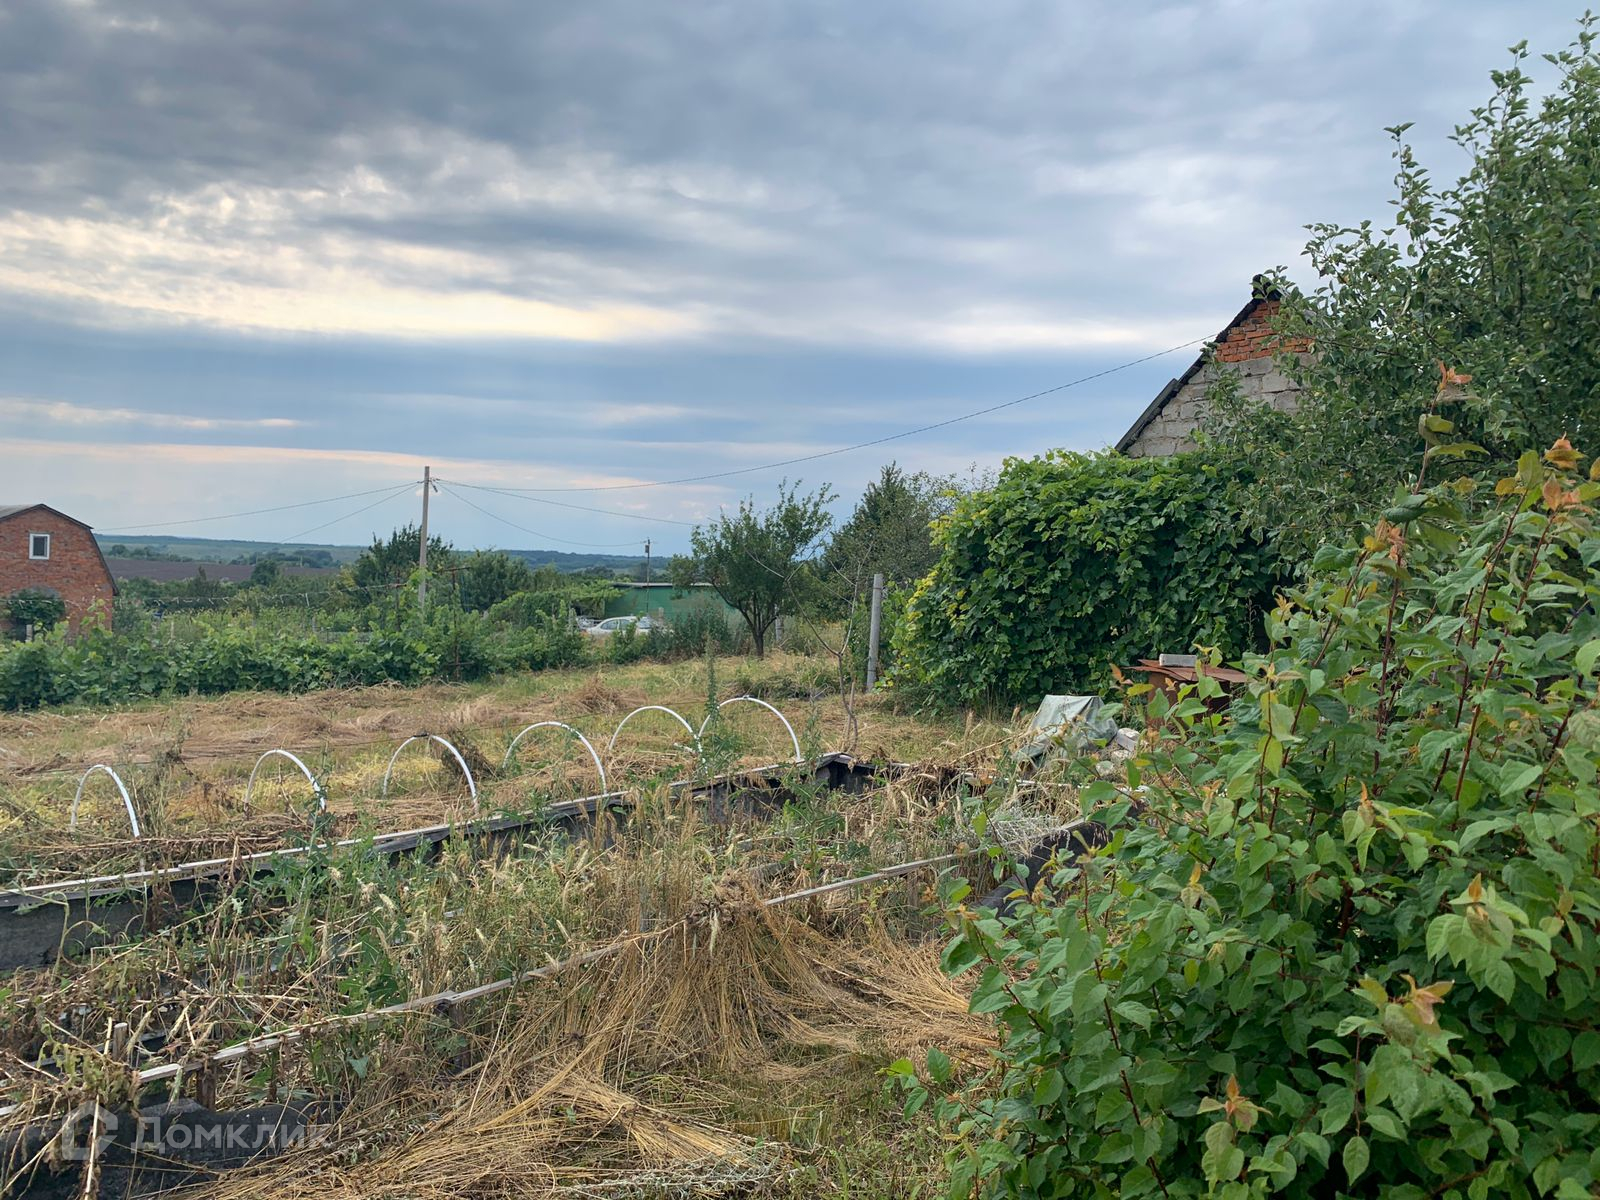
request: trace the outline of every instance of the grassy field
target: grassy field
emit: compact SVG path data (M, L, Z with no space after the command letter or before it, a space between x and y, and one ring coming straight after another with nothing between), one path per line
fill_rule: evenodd
M466 814L467 789L453 758L434 742L412 746L396 763L388 796L381 795L384 771L399 744L415 733L439 734L459 749L473 774L483 812L520 811L542 801L597 793L601 782L587 752L562 730L542 729L522 739L510 766L502 765L513 737L533 722L562 721L588 736L613 779L681 777L693 768L689 736L669 714L648 710L631 718L612 749L610 736L627 714L644 705L670 706L698 728L712 687L719 699L756 694L788 716L805 756L840 750L878 761L937 761L946 765L980 760L1008 737L1006 728L991 722L938 719L899 713L881 696L856 697L848 710L839 696L818 691L827 674L816 659L779 654L763 660L723 659L710 670L704 661L530 673L478 684L367 688L296 695L246 694L152 702L114 709L0 715L0 866L18 883L79 869L114 845L126 856L127 819L112 780L98 773L86 784L77 831L67 834L68 815L78 780L92 764L108 764L127 784L151 844L144 851L180 859L277 844L308 829L313 791L305 778L283 757L267 759L246 804L246 783L260 756L275 748L293 752L320 779L337 833L405 828ZM723 722L739 748L727 767L765 765L794 759L794 744L778 719L758 705L740 704L723 709Z
M60 1071L12 1074L4 1090L12 1124L68 1111L87 1096L128 1104L162 1098L105 1056L105 1031L121 1021L134 1032L136 1066L199 1061L224 1046L284 1029L305 1031L293 1046L203 1077L207 1102L235 1108L270 1100L337 1105L333 1140L206 1183L199 1194L243 1197L492 1196L934 1196L940 1187L943 1142L926 1114L907 1121L883 1089L882 1067L937 1043L972 1070L985 1062L993 1027L939 971L931 870L774 905L772 898L971 845L968 812L1013 735L1007 725L901 714L882 696L845 703L822 690L819 660L780 656L539 673L481 684L163 701L110 711L50 712L0 717L0 846L12 884L302 842L313 833L311 786L276 758L246 806L243 785L260 754L278 746L300 755L326 788L331 819L315 832L373 832L466 815L464 780L448 759L413 748L400 761L388 800L378 786L393 749L412 733L439 732L463 750L489 811L519 811L599 789L593 763L562 734L523 742L511 767L499 766L514 733L536 720L563 720L585 732L604 756L610 784L637 804L625 830L536 837L493 857L452 842L438 861L376 860L354 848L241 882L156 931L5 981L14 1002L0 1019L0 1046L21 1061L56 1061ZM794 782L780 806L712 821L663 786L697 770L684 730L662 712L640 713L607 750L618 721L642 704L670 705L698 726L711 694L762 696L789 716L807 756L829 749L925 765L853 797ZM705 744L717 770L783 762L795 749L772 713L740 703ZM102 761L126 778L150 836L132 849L110 780L92 781L76 832L65 821L79 774ZM445 1014L434 1006L372 1020L374 1010L504 979L538 966L555 973ZM951 766L972 769L980 784L952 783Z

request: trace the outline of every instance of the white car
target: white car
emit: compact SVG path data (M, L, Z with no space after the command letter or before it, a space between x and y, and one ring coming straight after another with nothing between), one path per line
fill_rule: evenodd
M583 631L592 636L607 636L632 626L637 632L643 633L657 627L659 623L647 616L619 616L601 620Z

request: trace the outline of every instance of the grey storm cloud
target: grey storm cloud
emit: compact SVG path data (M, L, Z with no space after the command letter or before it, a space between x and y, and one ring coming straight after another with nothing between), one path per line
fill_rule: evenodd
M1157 297L1131 265L1185 254L1239 271L1280 261L1311 214L1286 215L1278 197L1304 191L1332 158L1383 162L1378 126L1419 113L1393 96L1441 65L1433 6L1345 5L950 3L486 3L9 3L0 19L1 198L21 211L60 217L166 218L174 197L195 197L209 187L272 190L279 203L193 230L222 242L240 231L322 247L317 234L335 230L357 242L467 251L485 263L375 262L378 276L572 303L577 296L684 306L711 323L782 336L784 321L810 311L802 331L846 337L859 313L893 304L882 333L913 338L917 325L993 308L1001 325L1167 309L1188 318L1218 285L1168 266ZM1203 243L1267 216L1262 243L1221 254ZM1379 66L1386 87L1350 86ZM250 273L255 263L227 262L218 271ZM815 312L823 304L842 310L837 324ZM1345 178L1321 181L1336 196Z
M1238 306L1254 271L1295 260L1308 221L1382 219L1392 167L1382 126L1413 119L1427 158L1450 165L1444 138L1522 36L1549 50L1568 41L1576 12L1556 3L1063 3L951 0L526 3L6 0L0 12L0 308L11 316L0 349L0 438L31 439L40 484L69 479L97 504L116 495L101 466L72 467L70 445L246 445L311 456L343 451L525 461L541 477L655 477L686 446L739 464L876 435L1039 389L1212 331ZM1180 364L1165 361L1036 410L938 435L902 455L936 467L1059 445L1103 445ZM243 509L272 484L229 475ZM846 488L873 472L865 462L829 464ZM151 516L176 500L162 477L148 495ZM727 501L742 480L672 502Z

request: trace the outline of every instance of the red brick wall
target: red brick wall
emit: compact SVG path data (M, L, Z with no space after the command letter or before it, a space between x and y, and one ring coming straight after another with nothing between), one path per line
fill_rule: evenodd
M1271 324L1280 307L1280 300L1264 300L1246 319L1228 331L1226 338L1217 344L1212 360L1221 363L1234 363L1270 356L1281 350L1293 353L1306 353L1312 348L1309 340L1296 338L1280 339L1273 332Z
M51 588L66 602L69 626L75 630L87 619L110 620L114 584L101 558L91 532L48 511L36 508L0 520L0 600L24 588ZM50 558L37 561L28 557L31 533L48 533L51 537Z

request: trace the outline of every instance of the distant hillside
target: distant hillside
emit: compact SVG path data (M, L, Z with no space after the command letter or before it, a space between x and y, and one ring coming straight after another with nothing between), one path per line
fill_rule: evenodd
M277 551L283 553L326 550L337 564L354 562L365 546L232 540L153 535L96 535L102 550L107 556L126 557L117 547L129 550L140 548L182 561L228 563L236 559ZM506 553L521 557L534 567L549 564L564 572L574 572L598 566L613 570L629 572L645 561L644 556L578 553L564 551L507 549ZM664 569L665 559L659 556L656 561Z
M573 572L596 567L629 572L646 561L644 556L578 553L558 551L506 549L505 553L522 558L532 566L553 565L560 571ZM658 556L652 561L664 571L666 563L663 557Z
M106 556L125 557L115 549L119 546L129 549L141 548L187 561L218 562L226 563L238 558L260 555L273 551L288 552L326 550L337 564L354 562L364 547L306 543L285 543L172 536L142 535L95 535Z

